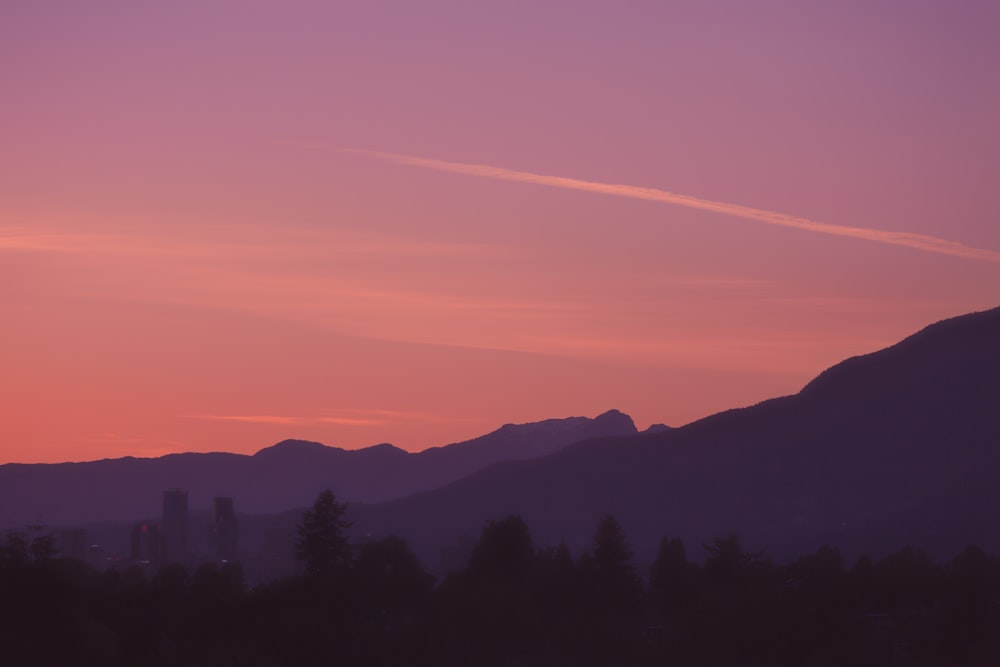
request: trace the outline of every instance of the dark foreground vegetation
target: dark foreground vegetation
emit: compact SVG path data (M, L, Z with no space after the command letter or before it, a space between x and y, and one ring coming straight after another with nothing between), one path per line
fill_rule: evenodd
M598 522L592 548L575 559L565 547L536 549L525 523L516 515L486 524L466 568L436 584L404 542L392 537L356 545L347 541L344 508L327 492L303 518L297 550L304 574L247 590L238 564L204 565L191 573L178 565L167 566L148 579L139 568L98 572L78 561L54 558L50 542L9 533L0 548L0 665L184 665L188 666L355 665L567 666L590 665L878 665L999 665L1000 657L1000 560L971 545L948 564L934 563L910 547L875 562L865 557L848 568L837 549L826 547L786 565L774 565L761 554L744 552L736 536L715 539L694 562L678 539L664 539L646 582L633 567L626 537L612 516Z

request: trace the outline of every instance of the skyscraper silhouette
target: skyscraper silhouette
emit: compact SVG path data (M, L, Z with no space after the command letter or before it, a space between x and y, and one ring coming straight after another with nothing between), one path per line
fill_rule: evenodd
M163 501L163 517L160 536L162 555L162 565L186 562L187 550L188 504L188 496L187 491L176 489L169 489L164 492Z
M150 568L153 573L158 569L160 562L160 549L159 528L154 522L144 521L133 525L131 533L131 553L132 563L137 566Z
M211 534L212 542L215 548L217 559L221 561L236 561L238 536L233 497L214 497L211 509Z

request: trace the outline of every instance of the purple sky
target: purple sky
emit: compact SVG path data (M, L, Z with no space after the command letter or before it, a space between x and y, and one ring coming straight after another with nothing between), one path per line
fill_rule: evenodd
M831 363L890 344L934 320L1000 304L1000 129L1000 5L994 2L227 2L13 2L0 6L0 147L1 417L8 430L0 461L48 461L198 450L252 451L289 436L353 448L387 440L410 450L472 437L502 424L623 409L639 422L681 424L713 412L793 392ZM669 194L637 199L638 187Z

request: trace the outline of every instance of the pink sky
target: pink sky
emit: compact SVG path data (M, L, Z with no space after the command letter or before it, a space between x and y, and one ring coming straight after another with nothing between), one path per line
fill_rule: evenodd
M623 409L642 427L655 422L677 424L793 391L840 359L884 347L938 319L1000 305L1000 78L1000 8L995 2L423 2L13 2L0 6L0 308L0 422L5 426L0 462L77 460L186 451L252 452L289 436L352 448L388 441L411 451L465 439L510 423Z

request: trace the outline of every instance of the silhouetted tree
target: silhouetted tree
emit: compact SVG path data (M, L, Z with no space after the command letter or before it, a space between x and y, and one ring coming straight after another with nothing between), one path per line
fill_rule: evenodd
M708 555L704 563L704 574L710 586L726 590L744 586L757 576L763 574L769 567L769 563L763 559L763 552L743 552L737 533L723 538L715 538L712 543L703 545Z
M187 593L190 583L190 576L184 566L178 563L172 563L162 567L152 578L151 583L154 590L178 597ZM138 570L141 574L142 570Z
M680 540L664 540L652 573L653 591L676 576L691 577L692 601L676 611L638 618L616 604L605 585L631 569L628 545L618 523L603 520L588 555L575 565L565 545L534 553L524 521L512 516L486 526L475 574L453 574L436 590L403 540L392 537L365 543L344 576L325 581L293 576L245 591L239 565L204 565L192 574L176 563L147 580L141 568L97 572L80 560L32 557L30 535L0 536L0 653L3 665L316 665L484 665L570 665L582 667L616 665L744 665L877 666L1000 665L1000 559L972 546L943 567L910 548L873 562L865 558L847 575L839 551L827 546L778 568L744 550L733 536L709 544L708 574L701 578L697 565L686 560Z
M603 576L610 577L633 576L634 572L630 562L632 555L631 549L625 538L624 532L619 522L611 515L607 515L600 520L595 533L593 553L597 571Z
M948 583L942 606L939 643L941 656L962 656L962 661L957 664L988 664L990 657L1000 654L1000 638L997 631L1000 626L1000 608L996 601L1000 595L1000 560L985 553L980 547L971 545L954 559L948 572Z
M215 603L238 600L244 591L245 574L241 565L237 563L225 563L220 567L214 563L206 563L196 570L190 581L191 592L194 597L204 603Z
M585 614L588 591L581 589L581 581L577 566L565 542L560 542L558 546L544 549L536 556L536 566L538 581L536 592L537 604L545 627L547 650L550 660L542 664L582 664L576 655L580 652L581 616Z
M836 547L824 546L813 553L805 555L778 570L775 582L780 587L784 617L779 624L786 629L782 640L774 639L775 644L780 641L783 656L793 664L837 665L852 663L852 647L862 640L867 630L859 611L860 605L853 596L847 594L847 576L842 555Z
M576 584L576 566L565 542L561 541L557 547L550 547L540 552L536 557L536 565L540 578L540 583L543 590L549 591L552 596L558 594L565 597L569 595L572 589Z
M30 543L30 552L32 560L37 562L40 561L48 560L54 557L56 550L56 544L55 537L50 533L46 531L46 527L42 524L30 524L26 527L33 533Z
M630 661L626 658L635 648L638 640L639 620L642 610L642 584L631 562L632 552L620 523L610 514L599 520L594 536L592 550L581 557L579 567L585 596L581 603L584 613L579 620L578 633L583 637L580 642L581 652L573 657L577 664L611 664Z
M353 569L354 579L360 591L362 604L368 611L381 614L389 620L399 614L419 608L427 603L433 588L433 577L425 572L419 560L403 539L392 535L385 538L368 542L361 546Z
M31 524L26 527L32 532L30 539L26 533L12 529L7 531L0 548L0 566L5 567L24 565L30 562L40 562L52 559L56 552L54 536L50 533L45 532L45 526L40 524Z
M561 542L557 547L544 549L536 557L536 568L538 579L538 594L540 603L551 617L565 616L575 607L579 584L576 566L565 542Z
M532 539L527 525L520 516L512 515L499 520L492 520L485 526L478 542L472 552L467 572L472 577L526 578L532 565L535 554Z
M680 608L691 604L696 591L696 567L686 559L686 550L681 539L663 537L657 555L651 569L649 587L654 609L660 613L674 613Z
M609 514L600 520L594 535L592 554L593 577L600 604L615 613L636 613L642 593L642 586L635 569L631 564L632 552L621 526L615 517Z
M931 606L943 583L943 569L931 561L923 551L908 546L900 551L882 558L874 564L874 571L877 577L876 600L882 611L915 611L919 609L927 609Z
M703 545L707 553L702 571L700 600L693 630L695 645L706 664L731 664L758 665L773 664L778 650L776 638L783 627L785 620L778 588L774 584L770 562L762 558L762 552L745 552L736 533L725 537L715 538L712 543Z
M299 538L296 543L296 557L305 563L306 575L317 577L324 577L335 573L345 571L351 562L352 550L346 531L353 523L345 518L347 506L338 502L332 490L326 489L320 493L312 508L303 514L302 522L298 527Z
M831 596L842 588L846 577L842 553L835 547L825 545L814 553L802 556L783 569L785 584L795 589L805 598L814 600Z
M468 566L464 574L448 577L437 592L436 611L439 615L435 623L440 633L436 642L443 650L432 657L435 664L501 665L512 659L519 660L540 650L543 635L540 606L536 596L535 552L529 529L521 517L512 515L502 519L488 521L472 552Z
M27 563L29 559L29 542L23 533L13 530L8 530L0 547L0 568L7 569L11 569L19 567Z

